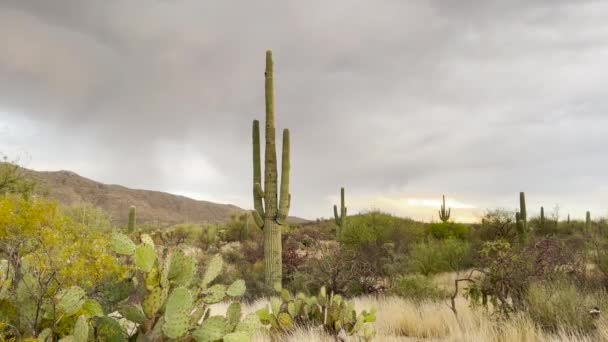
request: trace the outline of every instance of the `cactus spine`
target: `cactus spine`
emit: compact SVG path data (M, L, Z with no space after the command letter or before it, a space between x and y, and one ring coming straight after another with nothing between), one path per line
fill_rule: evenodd
M445 195L443 195L442 203L441 207L439 211L439 216L440 220L444 223L447 223L450 217L451 212L451 208L446 209L445 199Z
M135 206L131 206L129 212L128 225L127 230L130 234L131 233L135 231L136 217L136 208Z
M338 214L338 210L337 205L334 205L334 214L335 222L338 227L336 234L337 238L339 239L344 229L347 215L347 209L345 205L345 192L343 186L341 189L341 197L340 214Z
M289 212L291 196L289 192L290 157L290 137L288 128L283 131L282 161L282 170L280 188L280 198L278 198L277 180L278 176L275 140L273 77L273 67L272 52L267 50L266 55L265 82L265 101L266 117L265 140L264 189L261 183L261 167L259 121L253 120L253 185L254 209L252 213L257 226L264 230L264 249L265 283L270 289L282 281L282 259L281 228L284 224Z

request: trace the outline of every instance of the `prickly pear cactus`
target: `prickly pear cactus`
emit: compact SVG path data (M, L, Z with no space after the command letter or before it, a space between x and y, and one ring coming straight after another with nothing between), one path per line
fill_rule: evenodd
M202 277L196 277L196 264L194 259L179 248L168 251L166 259L156 252L153 240L146 234L140 235L141 243L137 245L127 237L119 233L113 237L113 247L116 253L125 256L131 256L131 275L135 273L135 288L131 295L122 300L130 304L121 304L117 310L122 318L136 324L136 331L133 337L146 340L160 340L164 339L177 340L193 338L197 341L228 341L238 342L249 341L259 325L259 320L256 314L247 316L242 322L240 303L234 303L230 305L225 317L221 316L210 316L209 305L217 303L229 298L233 299L244 295L246 289L244 280L236 280L229 286L222 284L213 284L222 271L223 263L221 256L215 256L210 260ZM118 329L117 325L104 324L105 330ZM192 284L193 278L202 279L200 283ZM113 336L121 336L122 331L113 331Z
M296 326L322 327L326 331L336 336L339 334L354 335L368 341L372 339L375 333L372 324L375 320L375 309L357 314L352 304L346 301L339 295L327 295L324 286L317 296L308 297L301 293L294 296L284 288L279 290L280 297L273 297L270 301L270 308L263 308L257 311L260 322L264 325L270 326L271 331L280 334L289 332Z

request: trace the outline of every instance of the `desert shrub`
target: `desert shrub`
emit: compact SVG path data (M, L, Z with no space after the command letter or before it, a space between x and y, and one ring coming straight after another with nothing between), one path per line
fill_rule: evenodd
M462 270L472 265L472 253L470 243L456 239L436 240L431 239L427 241L416 244L411 251L409 259L410 270L416 273L427 275L443 272Z
M595 321L589 313L590 309L596 306L601 306L597 299L606 295L603 293L599 296L595 296L590 293L586 293L576 286L576 284L566 279L559 279L551 282L536 282L530 285L526 298L526 304L529 315L535 323L544 329L552 332L556 332L561 329L571 332L588 332L595 328Z
M94 230L103 231L110 231L112 228L110 217L104 210L87 203L77 203L65 208L64 213L75 222Z
M193 244L200 239L203 233L203 229L200 225L192 224L178 224L161 230L157 231L155 235L161 240L164 246L177 246L183 244Z
M20 196L10 195L0 197L0 317L9 322L23 336L34 336L46 328L59 328L70 324L70 318L55 310L50 310L52 303L57 303L58 296L68 290L79 299L88 293L94 293L104 284L121 276L125 270L109 250L110 242L107 232L91 229L73 220L63 212L57 203L40 198L27 199Z
M321 285L325 284L328 290L333 292L351 297L359 294L376 292L382 288L381 275L381 271L375 269L376 260L368 260L352 249L345 248L333 243L324 243L314 252L314 256L307 259L305 264L299 267L297 285L302 287L292 289L308 293L313 293L319 290ZM296 285L295 278L293 285Z
M27 175L25 170L14 160L9 160L7 156L0 156L0 195L13 194L19 194L26 198L35 192L37 185L36 181Z
M468 237L470 232L470 228L466 225L461 223L448 222L431 223L427 228L427 234L431 236L436 239L442 239L455 238L464 240Z
M413 275L406 275L397 277L392 283L390 293L417 302L426 301L424 300L437 301L447 298L447 293L436 285L431 278L420 274L415 274Z
M379 248L388 243L392 243L396 251L401 251L407 249L409 245L424 238L424 225L420 223L407 219L396 217L392 215L378 211L371 211L371 212L359 215L350 216L341 237L341 242L347 247L359 250L374 248Z
M469 299L478 304L480 300L485 304L489 300L493 302L495 307L500 313L508 315L512 312L524 309L526 296L531 283L542 280L558 279L566 276L570 279L579 280L583 278L585 264L580 252L572 249L561 240L553 238L546 238L534 242L524 247L515 247L505 240L499 240L485 243L481 251L478 265L483 271L483 276L477 280L473 280L468 289Z
M482 241L493 241L501 239L509 241L515 241L516 237L515 213L504 209L496 209L487 211L483 217L481 224L476 232L476 238Z
M241 242L252 239L254 240L262 236L262 231L255 224L255 223L248 212L238 215L232 215L230 221L219 227L220 239L227 242Z

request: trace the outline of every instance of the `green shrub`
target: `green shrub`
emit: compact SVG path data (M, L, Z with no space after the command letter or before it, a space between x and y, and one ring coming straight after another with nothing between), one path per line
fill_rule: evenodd
M430 224L427 228L427 234L431 235L434 239L442 239L455 238L464 240L469 236L470 230L468 226L464 224L451 222L440 222Z
M439 301L444 299L447 297L447 293L436 285L429 277L419 274L409 275L401 276L394 280L389 293L418 302L427 300L434 301Z
M469 242L453 239L442 240L432 240L415 244L410 254L409 263L410 261L410 268L413 272L425 275L433 274L442 272L455 271L465 269L471 266L472 260L471 248Z
M378 211L371 211L371 212L359 215L349 216L346 226L341 235L341 242L346 246L352 249L367 249L380 247L388 243L393 244L395 251L399 252L406 249L412 243L424 239L424 225L409 219L401 218L385 213Z

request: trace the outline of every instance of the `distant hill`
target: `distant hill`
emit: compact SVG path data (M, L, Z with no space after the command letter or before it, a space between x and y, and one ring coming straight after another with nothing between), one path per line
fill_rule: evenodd
M242 214L245 210L237 206L196 200L182 196L156 191L132 189L123 186L105 184L88 179L70 171L57 171L53 172L26 170L27 174L38 181L43 189L48 193L48 197L52 198L65 205L71 205L77 203L88 203L101 208L108 212L115 224L125 224L127 220L129 207L133 205L137 207L137 219L139 223L147 224L166 225L181 223L193 223L202 224L227 222L233 214ZM300 224L308 221L291 216L288 220L291 224Z

